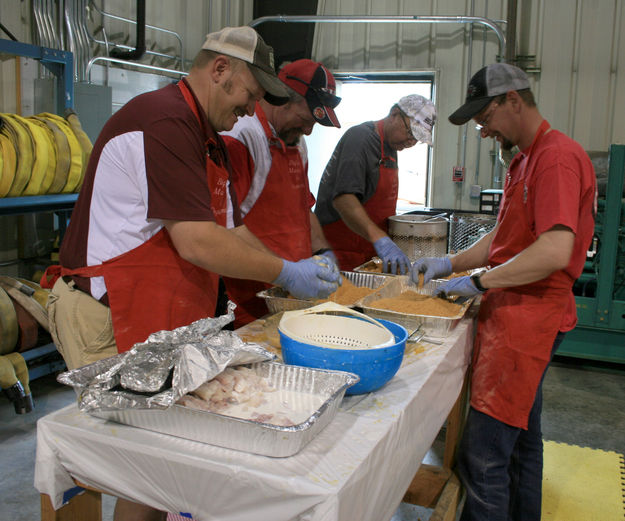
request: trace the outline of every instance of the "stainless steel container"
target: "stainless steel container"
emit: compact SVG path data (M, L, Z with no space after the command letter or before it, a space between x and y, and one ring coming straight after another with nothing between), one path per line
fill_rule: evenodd
M445 256L447 252L448 221L445 217L413 214L406 214L388 217L388 232L390 237L413 262L422 257L436 257Z

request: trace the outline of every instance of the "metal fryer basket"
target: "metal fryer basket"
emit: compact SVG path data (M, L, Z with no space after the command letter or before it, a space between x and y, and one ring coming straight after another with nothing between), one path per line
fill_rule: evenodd
M492 215L482 214L453 213L450 219L450 230L449 253L456 253L466 249L482 237L493 229L496 223L496 217Z

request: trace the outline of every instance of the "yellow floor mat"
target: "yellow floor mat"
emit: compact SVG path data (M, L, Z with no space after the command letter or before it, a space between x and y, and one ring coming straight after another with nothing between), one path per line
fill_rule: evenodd
M544 447L543 493L542 502L542 521L625 521L625 508L624 503L625 469L623 455L617 453L546 441Z

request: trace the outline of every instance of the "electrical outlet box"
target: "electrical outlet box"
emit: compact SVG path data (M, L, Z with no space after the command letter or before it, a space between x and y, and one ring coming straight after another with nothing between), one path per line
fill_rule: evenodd
M452 181L457 182L463 182L464 180L465 171L465 167L455 166L452 170Z
M481 193L482 189L480 185L471 185L470 190L470 197L473 198L479 198Z

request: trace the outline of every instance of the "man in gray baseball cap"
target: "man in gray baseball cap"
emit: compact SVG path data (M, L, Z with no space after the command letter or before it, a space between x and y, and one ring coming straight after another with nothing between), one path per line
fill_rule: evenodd
M581 274L594 230L595 176L589 157L578 143L550 126L538 110L526 74L514 65L495 63L478 71L470 80L464 104L448 118L453 124L460 125L473 119L482 138L493 137L504 147L517 145L520 151L511 162L506 175L503 200L495 228L467 249L453 256L419 259L412 265L411 278L417 282L419 273L424 273L424 281L478 268L487 268L470 276L460 276L444 282L434 292L438 295L481 296L471 378L471 404L458 453L458 474L468 493L460 521L541 521L543 449L541 429L542 381L552 356L577 319L572 284Z
M495 96L504 94L510 90L519 91L531 88L525 72L514 66L504 63L495 63L479 70L471 79L468 86L465 103L448 118L450 122L456 125L462 125L471 119L485 108Z

